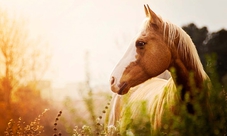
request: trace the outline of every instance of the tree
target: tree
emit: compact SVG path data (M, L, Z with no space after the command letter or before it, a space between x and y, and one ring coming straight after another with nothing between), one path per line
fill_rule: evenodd
M32 39L29 34L28 28L27 28L25 20L20 18L13 15L10 16L7 12L0 10L1 19L0 20L0 68L1 66L0 73L0 100L4 101L10 106L12 94L20 85L25 84L29 81L38 81L42 76L44 71L46 71L49 58L49 54L42 51L47 51L47 46L43 46L44 44L38 39Z
M217 56L216 65L219 78L220 81L223 81L224 84L227 84L227 83L224 83L227 78L227 56L226 58L227 50L227 31L223 29L217 32L209 33L207 29L207 27L198 28L195 24L191 23L191 24L182 27L190 36L195 44L199 54L201 60L203 64L203 66L209 65L209 61L208 63L205 56L211 56L209 55L214 54Z
M217 57L217 61L216 63L218 64L216 64L218 75L220 76L220 80L222 80L222 79L226 74L227 76L227 56L226 58L227 52L227 31L223 29L217 32L212 33L211 36L211 37L207 44L208 50L208 52L206 53L210 54L215 53Z

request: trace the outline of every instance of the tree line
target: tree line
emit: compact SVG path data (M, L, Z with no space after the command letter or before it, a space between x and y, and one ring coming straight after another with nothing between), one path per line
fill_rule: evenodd
M220 30L215 32L209 32L206 26L199 28L193 23L191 23L182 27L190 36L196 47L201 60L204 67L209 67L210 63L209 59L207 59L207 56L215 56L214 59L216 60L216 64L215 65L217 73L219 77L219 81L223 84L227 85L227 30L223 29Z

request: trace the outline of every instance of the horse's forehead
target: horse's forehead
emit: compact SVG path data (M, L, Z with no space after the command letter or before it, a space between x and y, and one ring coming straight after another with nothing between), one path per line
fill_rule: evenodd
M140 39L143 40L147 40L151 39L151 38L156 36L158 33L155 31L149 28L146 28L142 29L142 30L139 35L138 38L139 41Z
M143 25L142 30L141 28L142 31L140 32L145 33L149 35L153 33L155 33L159 32L162 28L162 26L153 25L149 23L146 23L146 21ZM159 28L161 29L156 29Z
M148 37L153 33L152 30L151 30L148 28L144 28L141 32L141 36Z

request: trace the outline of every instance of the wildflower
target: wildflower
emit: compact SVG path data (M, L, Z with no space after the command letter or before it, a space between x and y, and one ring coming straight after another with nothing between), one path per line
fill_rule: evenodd
M109 134L114 134L117 130L117 128L113 125L109 125L107 128L108 135Z

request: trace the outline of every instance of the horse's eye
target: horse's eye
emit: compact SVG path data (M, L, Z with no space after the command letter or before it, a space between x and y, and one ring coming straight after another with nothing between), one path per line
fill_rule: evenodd
M139 49L143 49L145 44L147 43L141 41L137 41L136 43L136 47L141 48Z

